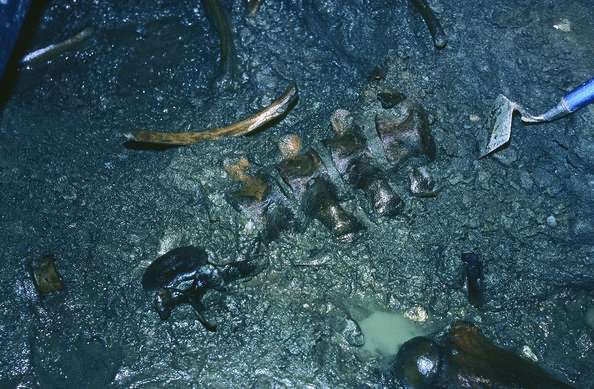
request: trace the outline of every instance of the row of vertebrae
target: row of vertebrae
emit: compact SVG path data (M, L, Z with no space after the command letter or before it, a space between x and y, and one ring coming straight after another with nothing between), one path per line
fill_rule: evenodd
M366 131L356 123L352 115L347 110L338 110L332 115L331 123L335 136L304 150L298 135L288 135L280 139L279 148L282 159L278 164L253 172L247 158L225 163L225 169L232 179L241 183L241 188L229 194L228 199L235 208L265 222L264 237L266 241L274 240L283 229L292 228L300 230L306 227L311 219L317 219L338 238L350 240L363 226L360 221L343 207L343 202L358 190L365 194L370 212L376 216L391 217L398 215L404 207L404 202L391 185L390 177L413 157L431 161L435 158L436 148L425 112L420 106L394 92L392 98L398 97L397 101L376 114L374 131ZM413 170L410 187L413 195L430 196L434 194L432 181L425 168Z

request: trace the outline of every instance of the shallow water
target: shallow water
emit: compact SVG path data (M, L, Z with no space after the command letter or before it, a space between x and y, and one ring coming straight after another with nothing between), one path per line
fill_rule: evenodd
M401 314L393 312L385 312L377 311L372 313L365 319L358 323L365 338L365 343L362 348L362 350L388 357L396 354L400 346L408 340L414 337L424 335L423 331L411 321L407 319Z

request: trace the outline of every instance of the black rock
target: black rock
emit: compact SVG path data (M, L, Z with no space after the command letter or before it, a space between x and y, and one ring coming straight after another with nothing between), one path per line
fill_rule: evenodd
M190 280L194 278L198 269L208 263L208 255L204 249L193 246L187 246L174 249L159 257L146 269L142 279L142 285L145 290L155 290L162 288L171 287L183 281Z
M377 97L381 104L383 109L387 109L392 108L398 104L406 99L405 95L395 90L396 89L387 88L378 93Z
M54 256L46 255L32 265L32 273L35 286L40 294L44 295L63 290L64 286L62 279L56 268Z
M483 289L483 265L478 254L472 253L463 253L461 257L464 264L466 284L466 287L470 304L479 309L483 304L484 300Z
M391 372L395 380L405 388L426 389L435 388L438 381L439 375L443 362L443 352L440 346L429 338L423 337L415 337L406 342L401 346L397 355L391 366Z

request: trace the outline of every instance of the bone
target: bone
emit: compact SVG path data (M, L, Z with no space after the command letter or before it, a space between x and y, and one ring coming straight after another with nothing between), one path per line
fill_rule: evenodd
M255 16L258 11L260 7L263 2L263 0L247 0L248 15L252 17Z
M425 155L429 160L433 160L436 155L436 146L428 122L427 115L421 107L407 100L397 106L389 111L384 111L377 114L375 119L376 129L382 141L387 157L392 161L400 163L410 157L415 157Z
M414 388L426 387L439 388L447 387L488 388L572 388L572 386L561 382L534 363L493 343L483 335L479 328L469 322L457 321L451 326L448 332L435 341L426 337L415 337L404 343L390 364L392 373L399 387Z
M46 255L39 260L35 261L32 268L33 280L38 292L42 295L58 292L64 289L64 285L61 277L56 267L54 257L51 255Z
M203 0L203 5L210 21L215 28L219 37L220 47L220 73L216 81L219 85L226 89L231 88L237 77L238 69L237 65L238 61L233 40L231 23L227 14L221 5L219 0Z
M447 44L447 38L445 33L440 23L435 14L431 8L428 4L426 0L411 0L414 7L420 14L425 22L434 42L434 46L438 49L444 48Z
M279 150L283 159L288 159L296 157L300 152L302 147L302 143L301 139L298 135L294 134L291 134L284 136L279 140L278 145Z
M433 179L426 167L420 167L412 170L409 176L410 184L409 189L412 194L417 197L434 197L437 195L437 191L435 189L435 184Z
M25 55L20 61L20 65L25 66L31 65L54 58L60 54L73 48L90 37L94 32L92 28L87 28L70 38L58 43L52 44L46 47L31 52Z
M350 112L346 110L342 109L338 109L332 114L331 119L331 124L334 131L337 135L341 135L347 132L352 130L354 126L354 120Z
M147 130L134 130L123 135L131 142L145 144L176 145L189 145L204 141L212 141L227 137L236 137L252 133L262 128L285 115L297 100L298 96L297 87L292 83L281 96L275 100L268 106L250 117L227 126L199 131L172 133Z
M249 169L251 164L247 158L243 157L236 162L230 161L226 161L224 164L224 169L234 181L240 182L244 185L236 194L242 197L255 199L257 201L262 201L268 192L268 186L263 178L259 176L252 176L247 174L247 170Z

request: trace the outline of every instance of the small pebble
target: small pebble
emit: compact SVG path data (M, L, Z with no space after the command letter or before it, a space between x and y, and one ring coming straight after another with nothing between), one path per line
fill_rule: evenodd
M528 190L532 189L534 182L531 177L529 173L526 171L521 171L520 174L520 183L523 189Z
M428 318L428 314L426 310L422 307L420 306L414 306L408 310L404 313L404 317L412 321L421 322L425 322Z
M432 177L429 172L425 166L413 169L409 176L409 189L412 194L417 197L433 197L437 195L437 193L435 190L435 184Z
M546 222L549 227L553 228L557 226L558 224L556 219L555 216L551 215L547 217Z
M349 111L342 109L338 109L332 114L331 119L331 124L333 129L336 134L341 135L347 132L352 130L354 127L354 121L352 116Z
M564 18L557 23L553 25L554 28L558 30L566 33L571 31L571 23L568 19Z
M365 343L365 338L358 324L354 321L347 318L345 327L342 334L347 343L351 346L356 347L362 347Z
M283 159L293 158L298 155L301 149L302 145L301 139L298 135L294 134L284 135L279 141L278 144L279 150Z
M528 345L524 345L522 348L522 355L526 358L534 362L538 362L538 358Z
M38 291L41 295L45 295L63 290L64 286L61 277L56 268L54 257L50 255L46 255L33 264L33 271L32 269L34 283Z

